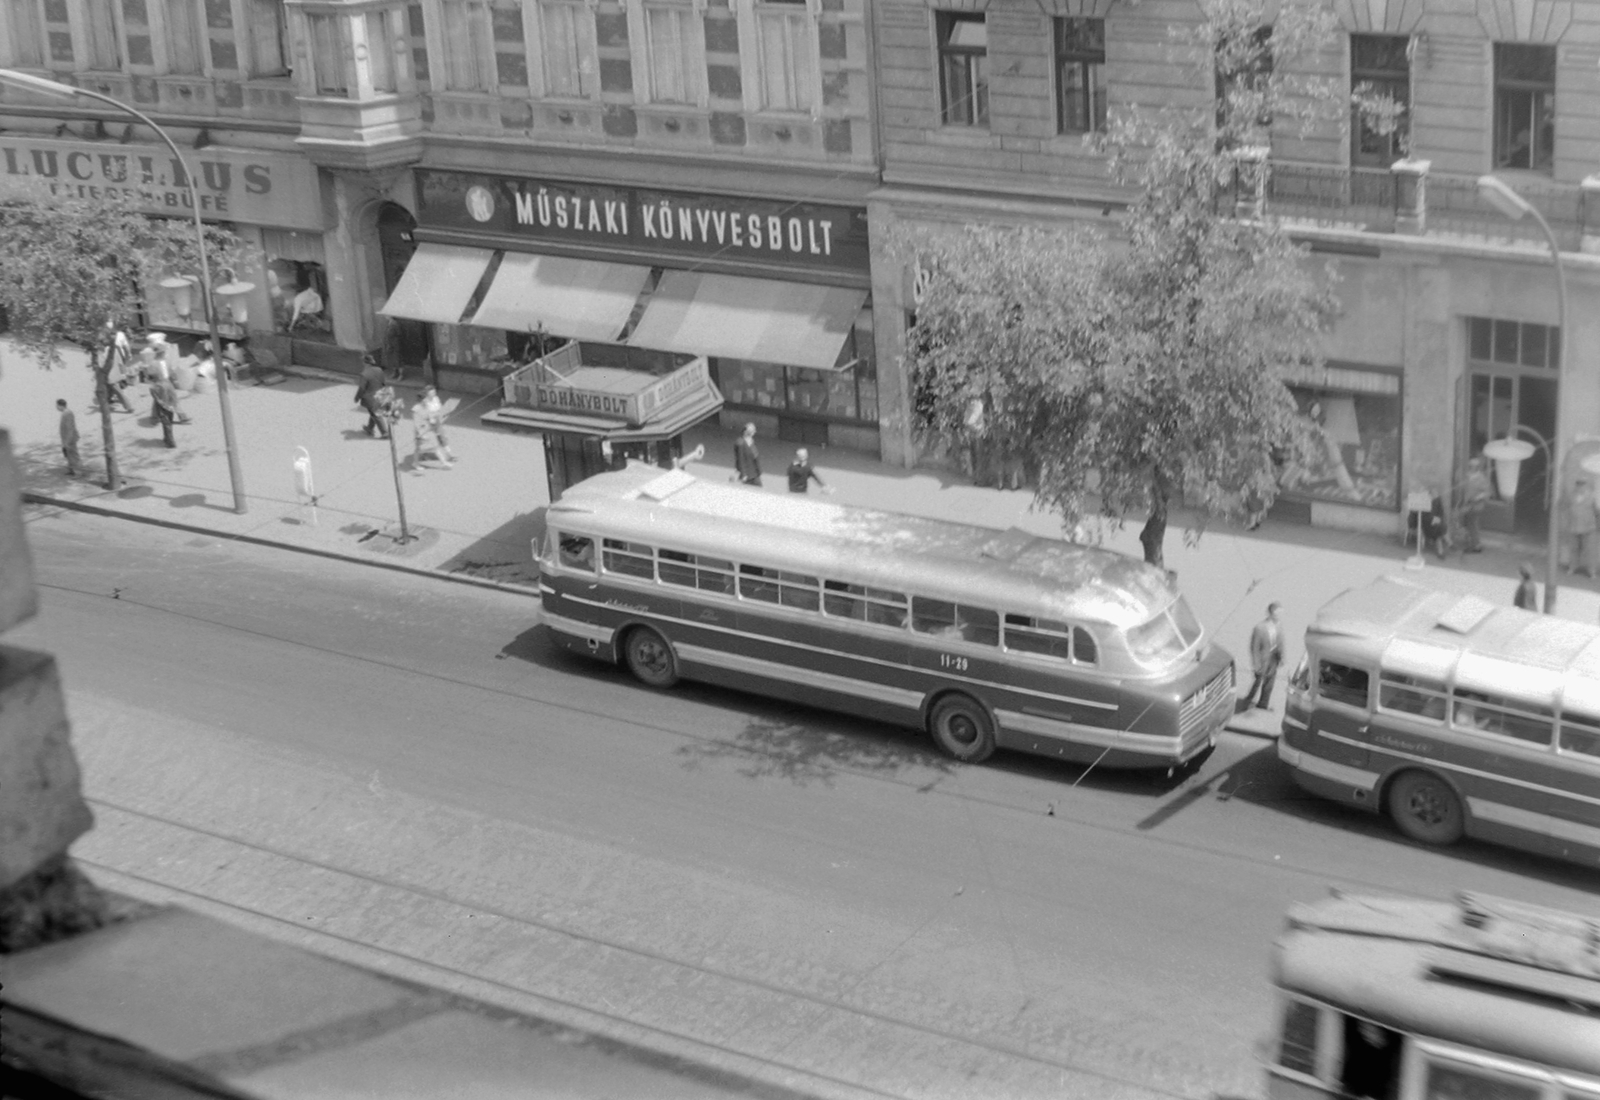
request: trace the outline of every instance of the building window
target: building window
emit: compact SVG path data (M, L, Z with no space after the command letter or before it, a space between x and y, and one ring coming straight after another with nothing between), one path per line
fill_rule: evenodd
M1215 44L1215 68L1216 124L1224 146L1237 145L1247 129L1269 129L1273 120L1268 92L1274 64L1271 43L1272 27L1259 26L1246 36L1219 40Z
M1106 129L1105 56L1105 20L1097 18L1055 18L1054 22L1057 90L1058 132L1063 134L1101 132Z
M201 74L204 70L203 38L201 17L196 0L171 0L165 7L167 55L167 72L182 74Z
M1318 370L1307 370L1287 380L1301 414L1312 422L1316 444L1313 456L1305 467L1291 466L1280 471L1280 482L1287 495L1397 511L1399 506L1401 406L1401 374L1332 363Z
M251 76L277 76L287 73L284 48L285 24L283 0L248 0L247 9L250 67L249 71Z
M1410 40L1407 36L1352 34L1350 38L1351 60L1351 91L1353 104L1351 162L1355 166L1388 167L1405 155L1409 144Z
M637 11L643 57L636 56L636 69L642 68L646 76L645 93L648 102L701 105L706 95L703 27L692 5L646 3L630 8L630 17Z
M345 61L346 53L342 17L328 14L308 14L307 19L310 27L315 87L319 95L345 96L348 91L348 79Z
M86 48L86 59L89 69L94 71L115 72L121 69L121 54L120 41L116 25L114 8L115 0L83 0L84 44Z
M945 125L987 126L989 121L987 48L987 31L985 15L939 12L936 16L940 71L941 119Z
M536 6L537 32L536 62L540 67L541 82L534 85L537 94L550 97L581 98L593 93L596 69L596 47L592 9L586 3L569 0L543 0Z
M11 63L18 66L40 68L44 67L43 24L38 0L6 0L6 13L8 17L10 45L7 57Z
M440 0L438 7L440 18L439 38L442 46L443 64L438 67L444 89L451 91L487 91L494 85L492 56L493 42L489 6L484 0Z
M330 287L326 271L323 239L320 234L263 228L262 239L268 294L272 312L272 332L292 334L295 338L332 343Z
M770 111L811 112L819 107L816 27L804 0L761 0L754 7L759 71L760 109Z
M1554 46L1496 43L1494 47L1495 81L1495 167L1551 172L1553 168L1556 51Z
M389 32L387 15L381 11L367 13L364 18L368 60L368 74L373 93L392 93L396 91L395 69L393 55L393 37Z

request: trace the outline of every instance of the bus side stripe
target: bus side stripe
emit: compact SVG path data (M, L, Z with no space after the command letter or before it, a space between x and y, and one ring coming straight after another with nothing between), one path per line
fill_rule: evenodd
M1108 746L1117 745L1156 751L1169 752L1175 739L1171 736L1146 734L1081 725L1076 723L1011 710L997 709L995 713L1003 727L1027 734Z
M1600 847L1600 829L1546 815L1476 798L1468 797L1467 802L1472 815L1476 818L1536 833L1548 834L1564 840Z
M1309 774L1338 782L1345 785L1370 790L1374 789L1379 778L1378 774L1333 762L1304 752L1299 761L1299 767Z
M903 671L937 674L941 679L957 681L1005 692L1023 694L1100 710L1114 712L1119 709L1117 704L1051 693L1009 684L1005 684L964 676L945 670L919 669L915 666L828 647L813 646L772 635L760 634L678 616L671 616L652 611L652 617L683 623L696 629L785 646L790 648L867 663ZM573 602L612 612L620 610L606 602L568 594L561 597ZM917 636L905 631L907 639Z
M677 652L685 661L812 686L845 694L890 702L914 711L920 710L923 696L917 692L798 667L713 648L679 643L674 646Z
M1386 747L1375 747L1370 743L1327 733L1319 730L1317 735L1332 741L1366 750L1376 755L1393 757L1425 765L1436 770L1447 771L1517 787L1545 795L1552 795L1600 807L1600 798L1579 794L1573 791L1521 779L1502 773L1490 772L1434 758L1417 755ZM1539 761L1544 766L1552 766Z
M610 644L614 633L612 629L544 611L541 620L550 628L585 639L604 644Z

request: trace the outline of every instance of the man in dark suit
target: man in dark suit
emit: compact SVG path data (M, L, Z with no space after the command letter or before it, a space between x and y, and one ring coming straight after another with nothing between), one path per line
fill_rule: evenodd
M735 462L737 478L741 483L760 487L761 483L761 471L758 451L755 445L756 426L752 423L746 423L742 436L735 444Z

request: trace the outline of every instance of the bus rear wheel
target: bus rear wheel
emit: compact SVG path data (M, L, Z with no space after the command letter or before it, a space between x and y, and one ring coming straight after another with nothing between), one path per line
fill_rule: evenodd
M630 672L641 682L650 687L661 689L672 687L679 679L676 658L670 646L661 635L648 627L636 627L629 632L624 642L624 657Z
M962 762L977 763L991 755L995 748L993 724L984 708L971 698L958 694L943 697L933 706L928 719L928 729L932 738L942 751Z
M1442 778L1429 772L1409 771L1398 776L1389 789L1387 804L1390 815L1400 830L1413 840L1432 845L1449 845L1460 839L1464 831L1464 815L1460 800L1451 787Z

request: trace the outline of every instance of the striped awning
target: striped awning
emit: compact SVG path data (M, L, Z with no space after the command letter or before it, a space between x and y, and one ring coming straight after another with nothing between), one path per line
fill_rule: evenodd
M393 293L379 312L386 316L449 324L458 324L493 256L489 250L429 243L418 245Z
M476 326L524 332L540 329L556 337L614 343L632 312L650 271L647 267L526 253L506 252L481 304L468 323Z

